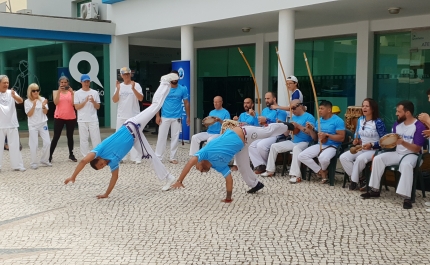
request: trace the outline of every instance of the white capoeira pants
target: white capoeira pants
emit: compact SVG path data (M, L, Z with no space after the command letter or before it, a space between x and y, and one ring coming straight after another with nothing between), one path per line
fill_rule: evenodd
M10 162L12 169L20 169L24 168L22 156L20 150L20 146L18 130L17 128L0 128L0 143L4 144L5 140L5 137L7 137L8 141L10 160ZM0 148L0 170L2 161L4 148Z
M299 154L298 159L299 161L307 166L316 173L317 173L321 170L326 170L328 167L330 163L331 158L333 158L336 154L337 149L332 147L330 147L327 145L322 145L323 150L320 155L320 145L316 144L309 147L304 150ZM316 157L317 157L318 156L319 165L312 159Z
M405 154L399 154L396 152L386 152L378 155L374 157L372 165L372 171L369 183L369 186L375 189L379 190L381 178L386 168L384 167L398 164L404 155ZM399 167L399 171L401 175L396 191L396 193L406 197L410 198L411 196L413 181L413 170L416 164L417 160L417 156L412 154L404 157Z
M139 114L127 120L126 123L129 122L139 125L139 130L136 131L136 127L128 125L132 128L136 137L134 140L134 148L139 152L139 157L146 156L150 156L149 158L151 161L155 172L160 181L165 180L170 174L165 167L161 161L155 154L153 150L144 135L142 130L147 124L156 114L161 108L163 104L165 99L170 91L170 83L166 81L161 81L160 85L156 91L154 95L152 100L152 104L144 110ZM140 140L141 138L144 149L143 151L142 147ZM141 135L139 140L138 134Z
M51 142L47 124L47 122L44 122L36 125L29 125L29 145L31 156L31 166L35 167L39 166L39 162L49 163L49 151ZM39 134L42 140L42 146L41 151L40 160L37 159L38 143L38 138Z
M265 139L261 139L257 141L254 141L249 147L249 154L251 161L255 168L256 167L262 165L266 165L267 163L270 148L272 144L276 143L277 137L278 136L272 136ZM285 131L281 133L282 135Z
M138 152L133 146L132 148L128 154L123 158L124 161L128 159L128 155L130 155L130 160L135 162L137 161L141 161L141 158L140 160ZM116 128L116 132L127 120L128 119L119 118L117 117Z
M349 150L341 155L339 159L346 173L351 177L351 181L358 183L359 181L359 177L362 171L365 167L368 162L370 162L375 152L375 150L362 150L353 155Z
M294 143L289 140L281 142L272 144L270 148L267 164L266 170L270 172L276 172L276 166L275 164L278 153L283 153L292 150L292 160L289 175L301 178L300 163L298 159L298 155L305 149L309 146L309 142L304 142Z
M89 143L88 139L91 138L91 143L94 149L99 143L100 145L101 139L100 135L99 122L78 122L79 135L80 141L80 150L81 154L85 157L90 151L89 147Z
M245 144L243 149L235 155L235 159L237 163L238 170L240 173L245 183L250 187L254 187L258 184L258 180L257 176L253 171L250 166L249 152L248 147L254 142L259 139L264 139L275 135L279 135L286 131L288 127L282 123L274 123L270 124L266 127L246 126L241 128L246 132L245 137Z
M159 127L158 140L157 138L156 150L155 152L158 158L162 161L166 146L168 133L170 127L171 133L170 159L171 160L176 160L176 154L179 144L179 137L182 127L181 118L167 118L161 117L161 123Z
M200 142L205 141L209 142L214 139L220 136L220 134L210 134L206 132L200 132L200 133L193 135L191 139L191 142L189 155L192 156L199 150L200 146Z

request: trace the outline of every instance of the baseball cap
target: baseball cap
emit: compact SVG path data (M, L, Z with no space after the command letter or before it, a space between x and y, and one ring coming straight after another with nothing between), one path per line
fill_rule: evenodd
M91 80L89 75L87 74L83 74L81 77L81 82L86 81L90 81Z
M131 74L131 72L130 68L126 67L122 67L120 70L120 73L121 75L126 74Z
M298 79L294 76L291 76L287 77L286 81L287 79L287 81L290 80L296 83L298 83Z

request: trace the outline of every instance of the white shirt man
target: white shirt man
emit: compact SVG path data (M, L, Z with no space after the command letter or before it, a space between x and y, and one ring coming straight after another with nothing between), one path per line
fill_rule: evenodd
M23 99L12 90L8 90L9 84L9 78L5 75L0 75L0 142L3 143L5 142L5 137L7 137L8 141L10 157L10 161L12 169L22 171L26 170L23 165L22 155L19 149L20 147L18 129L19 125L16 112L15 103L22 103ZM0 151L0 171L3 155L3 148Z
M85 74L81 76L82 88L74 93L74 105L77 111L77 119L79 131L80 145L80 149L81 153L84 157L90 152L88 138L90 137L93 148L97 146L101 142L99 126L99 122L97 114L97 111L100 107L100 98L98 92L90 88L90 79L89 75Z
M142 87L137 83L131 81L131 71L128 67L124 67L120 69L121 76L125 82L119 83L117 80L116 88L112 99L114 103L118 103L117 114L116 131L129 119L139 114L140 110L139 101L143 101L143 96ZM139 158L138 151L133 147L130 152L130 159L136 163L140 163L141 159ZM125 161L127 159L128 155L127 154L124 158Z

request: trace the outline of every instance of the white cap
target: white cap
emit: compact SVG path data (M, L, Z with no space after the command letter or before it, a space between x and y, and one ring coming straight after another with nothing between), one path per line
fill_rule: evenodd
M298 79L294 76L291 76L287 77L286 81L287 79L287 81L290 80L296 83L298 83Z

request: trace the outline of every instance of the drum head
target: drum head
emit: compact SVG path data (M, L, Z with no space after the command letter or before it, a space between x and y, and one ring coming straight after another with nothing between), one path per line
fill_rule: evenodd
M210 116L207 117L202 120L202 124L206 126L209 126L215 123L216 121L216 117Z
M396 147L397 144L396 143L399 138L400 140L400 135L399 135L395 133L391 133L382 137L379 142L381 147L381 148L386 149L390 149Z

